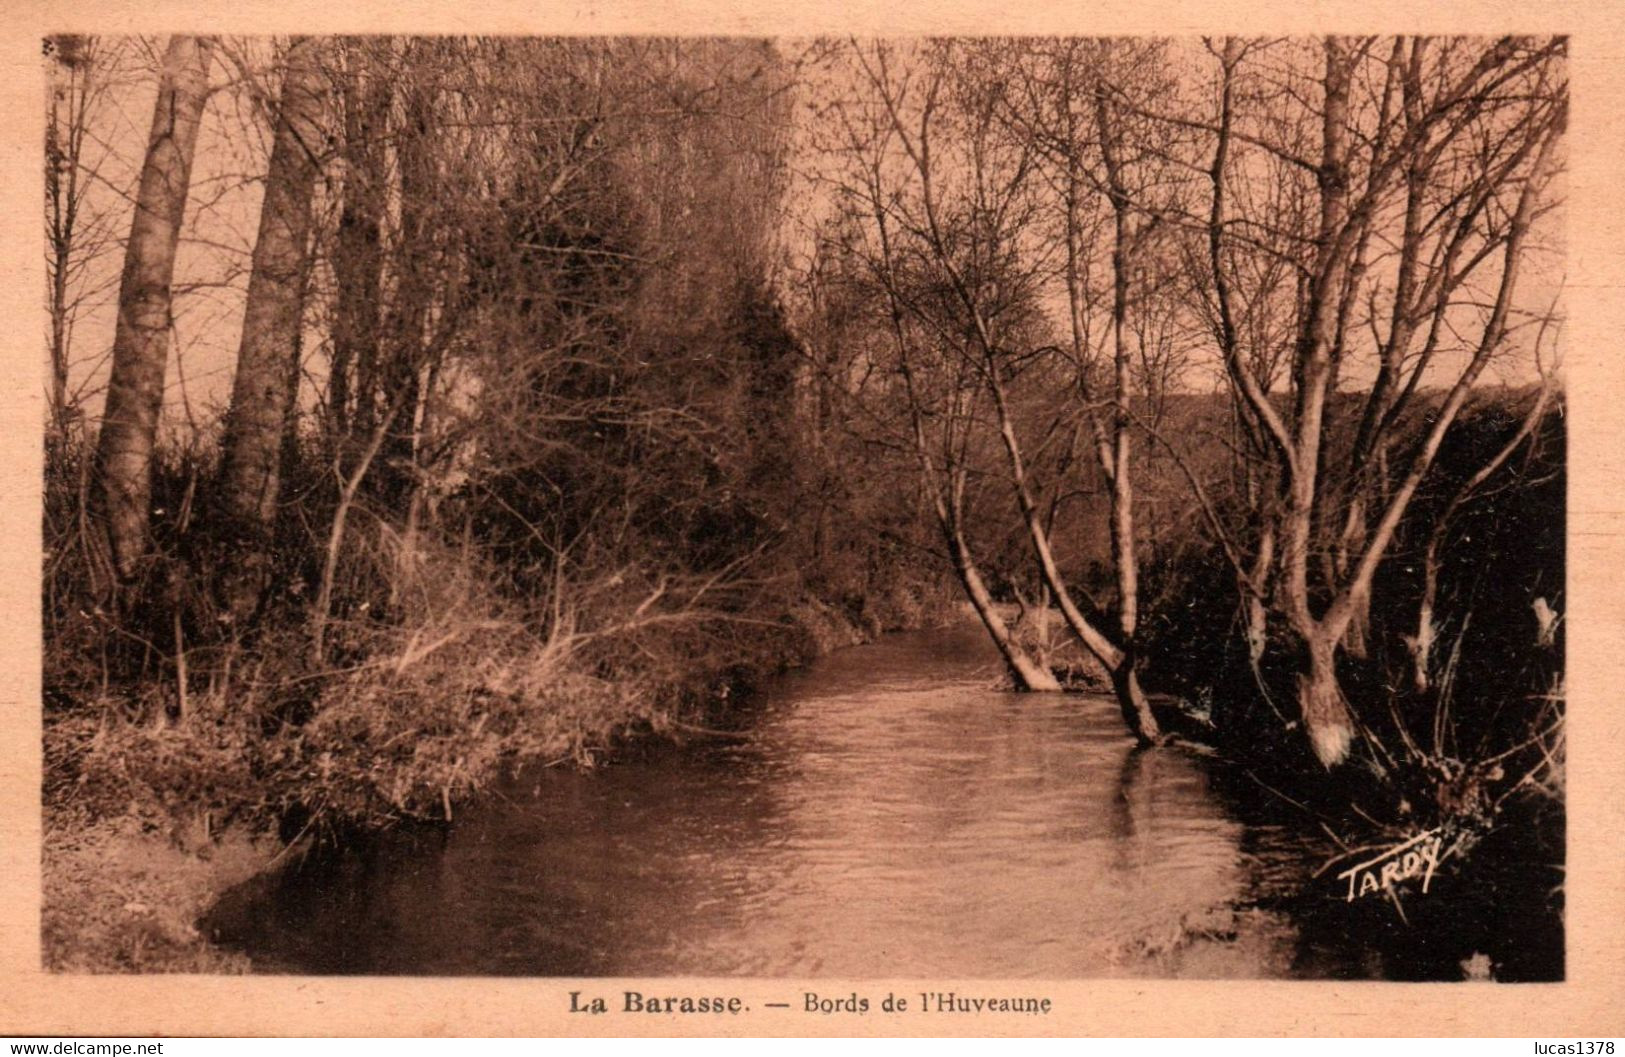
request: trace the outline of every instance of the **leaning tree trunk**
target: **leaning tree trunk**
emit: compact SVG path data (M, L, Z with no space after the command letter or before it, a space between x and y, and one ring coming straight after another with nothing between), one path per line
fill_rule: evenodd
M147 549L153 451L164 389L176 249L187 197L197 134L205 99L213 44L209 38L172 36L164 57L155 109L120 286L112 365L97 455L99 500L106 518L107 536L117 577L126 581L133 578Z
M1001 655L1017 688L1029 692L1058 692L1062 688L1051 670L1035 661L1016 640L1013 632L999 614L963 537L957 527L946 529L955 570L975 611Z
M932 489L935 511L955 572L974 610L1001 656L1016 688L1028 692L1058 692L1062 688L1048 665L1035 661L1022 646L1012 630L999 614L963 532L963 477L950 472L946 497L940 489L937 474L927 453L920 417L914 414L913 421L918 456L928 485Z
M221 501L236 538L224 586L226 604L239 620L254 608L264 587L269 541L280 488L280 458L286 419L292 410L303 303L303 291L314 185L325 143L321 123L325 81L318 62L320 43L312 38L297 38L290 45L247 297L238 364L226 426Z
M990 357L986 367L1000 434L1006 454L1010 478L1034 551L1043 583L1054 597L1070 630L1109 673L1128 728L1140 743L1150 745L1161 741L1162 735L1134 673L1132 653L1115 645L1079 610L1057 565L1042 518L1027 480L1020 447L997 366ZM1119 524L1114 515L1114 532Z

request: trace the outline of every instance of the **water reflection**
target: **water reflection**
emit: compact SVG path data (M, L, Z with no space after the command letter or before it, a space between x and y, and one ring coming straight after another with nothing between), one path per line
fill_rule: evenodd
M548 771L521 776L440 837L393 840L343 877L295 877L231 935L266 970L432 974L1066 977L1101 975L1273 976L1287 971L1290 930L1275 916L1231 913L1254 879L1240 826L1224 813L1199 762L1176 751L1136 751L1112 702L1097 697L1016 695L994 691L995 661L974 629L893 636L876 645L843 651L768 688L748 741L646 754L587 775Z

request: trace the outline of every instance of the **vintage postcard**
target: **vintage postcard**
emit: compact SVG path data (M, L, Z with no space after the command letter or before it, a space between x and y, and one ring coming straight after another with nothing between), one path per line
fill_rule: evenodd
M1407 10L1396 4L1002 8L979 2L910 13L823 5L359 6L38 5L8 26L6 290L13 326L6 419L8 678L1 755L0 1032L73 1035L1619 1035L1625 1032L1625 787L1620 776L1620 480L1623 36L1608 5Z

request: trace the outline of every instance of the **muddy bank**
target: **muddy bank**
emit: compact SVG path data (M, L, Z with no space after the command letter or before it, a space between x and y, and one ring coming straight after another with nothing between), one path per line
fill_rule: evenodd
M228 890L287 861L300 849L283 845L268 833L257 838L238 832L191 843L127 815L82 826L48 818L43 840L42 962L48 971L83 973L241 973L250 970L246 956L217 948L197 927L198 920Z

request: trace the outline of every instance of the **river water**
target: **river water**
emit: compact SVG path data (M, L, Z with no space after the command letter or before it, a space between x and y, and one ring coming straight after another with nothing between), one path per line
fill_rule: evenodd
M1112 700L1092 695L1019 695L997 691L997 662L976 627L890 635L875 644L842 650L766 686L742 735L675 747L652 747L584 774L560 768L523 773L439 832L399 833L363 855L288 876L249 909L215 924L221 940L248 952L260 970L321 973L984 978L1122 976L1196 977L1377 976L1380 960L1352 944L1341 951L1311 944L1271 897L1304 886L1318 860L1304 837L1283 826L1244 822L1215 787L1217 764L1183 749L1135 750Z

